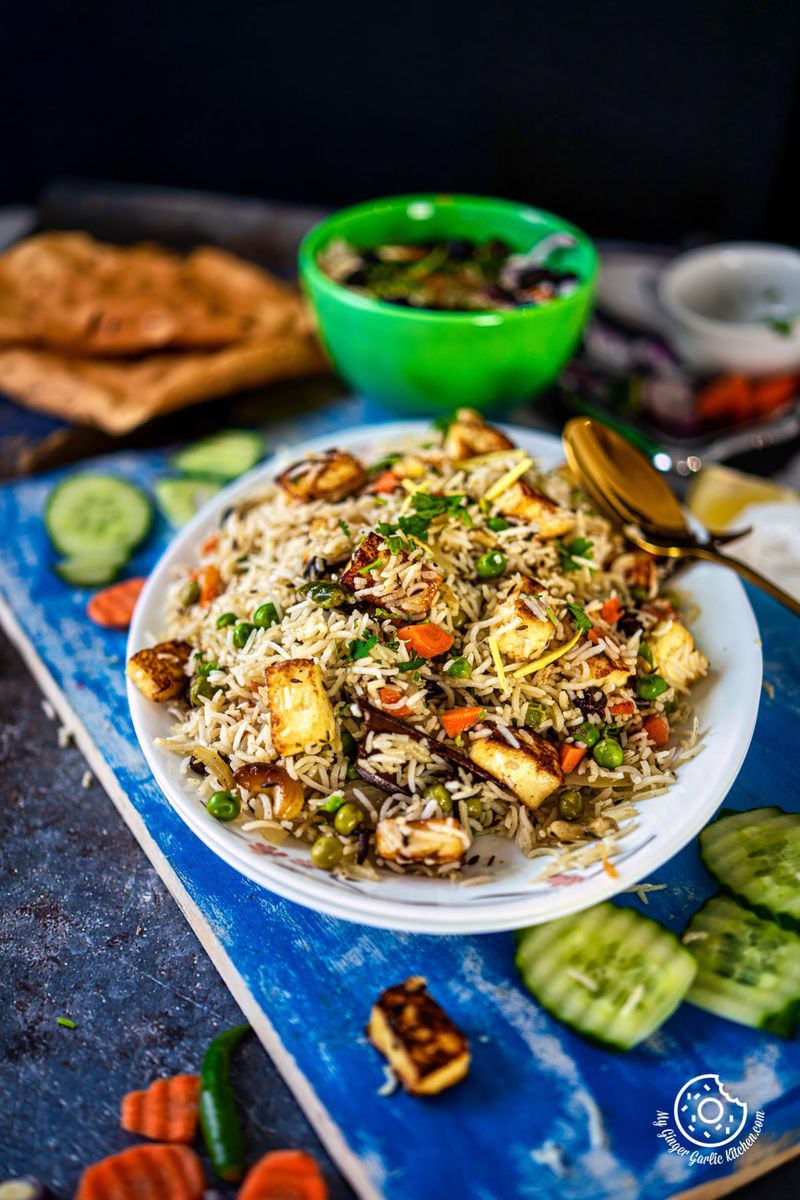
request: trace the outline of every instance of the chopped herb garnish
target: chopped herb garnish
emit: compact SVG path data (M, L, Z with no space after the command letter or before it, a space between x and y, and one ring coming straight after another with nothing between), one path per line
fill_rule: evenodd
M553 625L557 625L558 621L556 616L553 610L549 605L545 604L544 607L547 616Z
M56 1023L61 1026L70 1029L77 1029L77 1023L70 1018L63 1016L56 1017Z
M566 545L559 540L555 543L560 560L561 570L565 573L570 573L578 571L582 564L575 561L575 557L589 559L593 558L593 542L583 537L579 537L574 539Z
M387 559L378 557L370 563L359 569L357 573L363 575L367 575L374 569L378 569L386 564Z
M213 661L198 663L196 670L197 670L197 674L203 677L207 677L213 671L219 670L219 664Z
M441 416L434 420L432 424L433 429L443 434L448 432L450 427L456 419L455 413L445 415Z
M399 649L400 643L398 639L394 639L385 643L386 647L391 651L395 652Z
M414 671L425 665L425 659L418 656L415 656L408 661L397 664L398 669L402 672Z
M790 336L793 331L794 321L788 318L767 318L765 323L768 328L781 336Z
M426 518L430 521L439 516L448 516L460 519L467 517L471 524L471 519L462 504L466 498L464 494L435 494L423 492L415 492L412 497L412 504L415 511L421 516Z
M376 616L386 618L392 617L393 615L390 611L380 607L378 607L374 610Z
M573 618L577 631L581 633L588 632L592 627L592 621L581 606L573 603L568 603L564 605Z
M372 478L391 468L395 463L399 461L402 456L398 453L392 453L379 460L368 468L368 476Z
M348 657L353 661L359 660L368 656L378 641L377 636L372 635L364 639L354 639L348 643Z
M342 532L348 539L351 535L351 531L349 526L346 521L340 518L338 521L338 524Z
M398 525L401 531L407 536L423 542L427 536L430 524L430 518L423 517L418 514L398 518Z

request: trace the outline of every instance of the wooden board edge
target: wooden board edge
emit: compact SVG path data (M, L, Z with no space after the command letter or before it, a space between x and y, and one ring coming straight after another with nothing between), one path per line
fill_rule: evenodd
M333 1161L361 1200L382 1200L382 1195L367 1175L362 1162L347 1144L338 1126L332 1121L310 1082L284 1047L276 1030L238 972L223 946L171 867L168 860L151 836L143 820L121 787L87 730L46 666L29 641L4 597L0 593L0 625L22 657L39 687L73 737L89 766L173 898L283 1078L292 1094Z
M800 1143L789 1146L779 1152L770 1154L749 1167L745 1167L717 1180L707 1182L672 1195L668 1200L717 1200L732 1193L785 1164L800 1155Z

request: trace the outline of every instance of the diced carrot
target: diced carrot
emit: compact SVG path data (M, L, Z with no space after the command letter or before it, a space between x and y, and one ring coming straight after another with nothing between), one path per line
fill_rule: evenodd
M609 705L610 713L615 716L631 716L635 711L635 703L631 700L618 700Z
M587 631L587 637L589 641L595 644L600 640L601 634L597 628L593 626L592 628Z
M223 591L221 575L218 568L215 564L211 564L198 571L198 580L201 588L199 602L202 607L208 607Z
M146 582L146 578L131 578L112 585L97 592L91 597L87 605L87 615L95 623L103 627L123 630L129 627L137 600Z
M559 753L561 767L564 774L568 774L575 770L586 754L586 747L573 744L566 743L561 745Z
M618 596L613 596L604 602L601 608L601 616L604 621L609 624L615 624L622 614L622 607Z
M198 1075L182 1074L156 1080L145 1090L131 1092L122 1097L120 1126L125 1130L162 1142L192 1142L197 1127L200 1080Z
M478 723L483 713L483 708L479 706L463 706L441 712L439 719L441 725L450 738L455 738Z
M798 386L798 378L793 375L779 375L757 381L752 384L752 391L754 407L758 415L767 415L786 404L797 394Z
M205 1184L204 1172L200 1159L192 1149L184 1145L154 1144L141 1144L106 1158L88 1167L83 1173L75 1200L181 1200L202 1200Z
M200 554L204 556L214 551L218 544L218 533L210 533L203 541L200 546Z
M643 723L643 727L650 741L658 748L665 746L669 742L670 728L667 720L658 714L654 714L644 719Z
M392 686L385 686L378 689L378 694L383 708L390 712L391 715L399 718L403 718L409 715L412 710L402 702L405 695L400 689Z
M388 494L394 492L400 485L400 477L390 469L386 469L372 481L367 490L371 493L375 493Z
M307 1153L297 1150L285 1150L268 1152L250 1169L237 1195L237 1200L327 1200L328 1189L315 1160Z
M398 637L407 643L416 654L424 658L432 658L445 653L454 645L454 638L444 629L432 622L424 622L417 624L403 627L398 630Z

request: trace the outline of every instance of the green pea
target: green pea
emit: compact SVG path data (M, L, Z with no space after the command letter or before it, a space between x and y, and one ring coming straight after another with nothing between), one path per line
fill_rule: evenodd
M238 617L233 612L227 612L220 615L216 620L216 627L220 629L237 624Z
M207 679L201 675L197 675L193 679L190 685L189 692L190 705L199 707L205 699L209 699L213 697L215 690Z
M660 676L656 674L650 674L640 677L637 681L637 695L644 700L653 700L668 690L669 686L665 680Z
M335 837L323 835L312 844L310 852L312 862L318 869L330 871L337 865L342 855L342 845Z
M476 564L476 572L479 578L484 579L493 579L499 577L505 572L507 565L507 557L498 551L488 551L480 556Z
M432 800L436 802L442 812L447 813L452 811L453 804L451 796L447 789L443 784L438 783L429 785L425 790L423 794L423 799L427 801Z
M347 802L336 812L334 820L334 826L337 832L343 835L350 835L360 826L364 819L364 811L358 803Z
M476 796L466 801L467 810L469 817L477 820L481 819L483 812L483 804Z
M568 820L575 820L582 814L583 808L583 801L579 792L573 789L569 789L560 794L558 801L558 812L561 817Z
M527 707L524 720L526 726L530 728L537 728L545 718L546 714L546 710L542 704L538 702L532 702Z
M240 813L241 806L239 796L229 791L217 791L210 796L206 804L207 810L211 816L220 821L227 822L234 820Z
M253 624L246 622L240 621L235 626L232 633L232 642L235 647L241 649L245 647L254 628Z
M446 673L453 678L465 679L470 677L472 672L472 667L468 660L463 657L458 657L452 661L446 670Z
M620 744L614 738L603 737L594 745L593 756L598 765L610 769L615 769L622 765L624 758L624 753Z
M300 593L317 605L325 609L333 609L343 604L347 598L347 592L339 583L325 580L312 580L299 588Z
M594 747L600 739L600 731L592 722L585 721L573 732L576 741L581 743L588 748Z
M256 627L265 629L270 627L278 622L278 615L276 607L272 602L266 602L257 608L253 616L253 623Z
M511 527L510 524L504 517L492 517L487 522L487 527L494 532L501 532Z
M189 579L181 587L179 593L179 599L182 606L187 608L196 604L200 597L201 591L199 583L195 580Z

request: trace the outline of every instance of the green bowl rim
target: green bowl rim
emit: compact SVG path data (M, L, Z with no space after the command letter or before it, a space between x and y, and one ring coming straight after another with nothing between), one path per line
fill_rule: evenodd
M545 312L571 305L585 294L591 295L598 275L599 259L596 245L583 230L550 211L526 203L463 193L414 193L364 201L338 210L313 226L302 239L298 253L301 278L312 277L316 286L338 300L344 300L354 308L404 320L470 323L480 326L495 326L505 320L530 320ZM332 240L333 231L341 218L360 214L382 206L389 208L407 206L412 203L440 203L444 201L456 205L462 203L479 208L499 208L518 213L529 213L556 223L560 231L571 233L588 252L590 263L589 273L569 295L552 300L544 306L470 312L443 312L435 310L389 305L385 302L364 296L331 279L318 265L316 257L327 241Z

